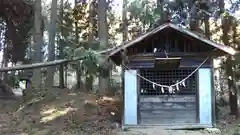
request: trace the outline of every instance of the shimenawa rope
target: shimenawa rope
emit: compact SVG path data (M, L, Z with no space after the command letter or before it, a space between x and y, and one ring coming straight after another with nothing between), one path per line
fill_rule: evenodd
M130 68L125 65L124 66L123 64L124 68L128 69L125 71L130 72L132 74L136 75L146 81L152 84L154 89L155 89L155 86L157 86L161 87L161 90L164 94L164 88L168 88L169 93L174 93L173 88L174 87L178 88L176 89L179 90L179 85L182 84L185 88L185 80L186 80L190 77L197 71L198 71L198 69L202 67L202 65L208 60L208 56L193 72L186 77L180 81L179 81L176 83L169 86L167 85L162 85L152 81L144 77L137 73L133 73L130 71L126 71L128 70L131 70L131 68Z

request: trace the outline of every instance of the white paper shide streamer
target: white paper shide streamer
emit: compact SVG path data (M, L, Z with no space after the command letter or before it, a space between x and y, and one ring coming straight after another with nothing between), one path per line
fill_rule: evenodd
M173 88L171 85L168 89L169 93L174 93Z
M179 91L179 81L177 80L176 86L176 90Z
M155 83L151 84L153 85L153 89L156 90Z
M161 92L164 93L164 87L161 87Z
M185 80L183 80L182 83L183 87L186 87Z

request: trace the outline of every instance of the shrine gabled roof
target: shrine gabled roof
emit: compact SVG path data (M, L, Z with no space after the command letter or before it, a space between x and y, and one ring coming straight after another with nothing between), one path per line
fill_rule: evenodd
M154 35L165 29L170 28L174 29L174 30L179 32L185 35L189 36L205 43L228 54L233 55L237 54L238 52L238 51L231 47L221 44L214 42L213 41L208 39L202 35L199 34L191 31L180 26L170 23L166 23L146 33L141 36L140 36L133 40L125 43L119 46L110 53L110 57L116 54L122 50L127 49L127 48L132 46L144 40L145 39Z

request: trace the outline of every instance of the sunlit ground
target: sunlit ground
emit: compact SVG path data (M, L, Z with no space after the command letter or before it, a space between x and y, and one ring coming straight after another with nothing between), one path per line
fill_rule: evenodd
M41 112L40 113L42 117L40 123L45 123L49 121L53 120L61 116L63 116L72 111L76 111L77 109L78 108L74 108L68 107L69 108L62 109L58 109L54 108L47 110L45 110Z

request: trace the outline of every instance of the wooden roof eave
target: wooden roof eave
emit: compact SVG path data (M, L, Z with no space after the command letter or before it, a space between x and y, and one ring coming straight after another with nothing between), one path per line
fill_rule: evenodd
M189 30L182 28L179 26L177 26L173 24L169 24L170 27L182 33L190 36L205 43L214 47L226 53L231 55L235 55L239 53L240 52L236 50L231 47L217 43L210 40L199 34L197 34Z
M193 32L189 30L185 29L181 27L170 23L166 23L147 33L137 38L136 39L119 46L118 48L112 51L109 55L109 56L113 56L114 55L120 51L129 47L135 45L135 44L140 42L146 38L163 30L164 29L169 27L170 28L174 29L179 32L181 32L181 33L192 37L196 39L197 40L201 41L218 49L226 53L231 55L235 55L239 53L239 51L237 51L231 47L226 46L221 44L216 43L208 39L207 39L203 36L199 34Z
M150 36L152 36L152 35L157 33L165 28L169 27L168 26L168 24L164 24L158 27L159 28L153 29L153 30L142 35L133 40L121 45L115 50L111 52L109 56L110 56L114 55L122 50L123 50L133 45L134 45L139 42Z

